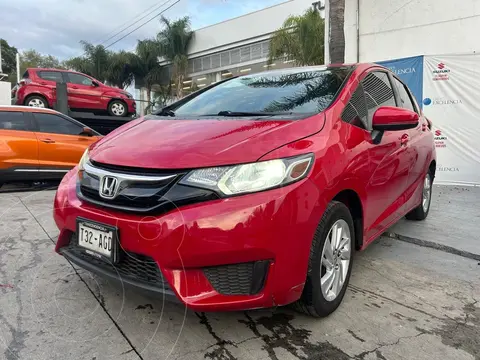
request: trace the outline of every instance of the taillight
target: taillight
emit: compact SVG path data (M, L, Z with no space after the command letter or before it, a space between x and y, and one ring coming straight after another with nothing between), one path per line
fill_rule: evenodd
M19 86L23 86L28 84L32 82L32 80L30 79L22 79L21 81L20 79Z

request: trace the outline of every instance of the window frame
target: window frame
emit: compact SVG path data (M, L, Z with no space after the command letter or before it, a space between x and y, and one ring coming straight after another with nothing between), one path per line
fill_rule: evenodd
M381 68L372 68L364 71L361 75L359 81L359 83L363 83L362 82L369 74L374 73L383 73L387 75L387 78L390 86L393 92L394 96L395 107L399 107L397 90L392 81L391 77L393 74L389 70ZM372 127L373 114L370 115L371 112L367 105L367 115L370 128ZM364 91L364 97L366 96ZM366 97L365 100L366 102Z
M63 74L61 71L53 70L38 70L37 73L38 78L44 81L51 81L56 83L59 82L51 79L46 79L41 76L42 73L55 73L59 74L61 79L62 79L62 84L65 80L63 76Z
M73 72L69 72L69 71L64 73L66 80L67 84L78 85L91 87L94 83L96 81L92 78L84 74ZM82 76L90 80L91 81L91 85L80 84L71 82L70 75L71 74Z
M390 73L391 77L391 82L395 84L396 92L396 94L398 97L397 105L399 103L401 104L401 97L397 87L397 84L392 80L394 79L401 83L402 84L408 95L413 108L416 113L420 115L419 108L415 98L414 99L413 95L408 87L399 77L392 73ZM403 107L396 105L400 108L404 108Z
M83 124L67 117L61 114L42 112L37 112L30 112L33 125L33 131L36 132L46 134L51 134L69 136L74 136L76 137L81 136L85 136L86 135L77 134L79 135L68 134L53 132L44 132L40 130L39 121L36 117L37 114L41 114L59 117L60 118L81 128L82 129L87 126ZM94 130L94 136L98 135Z
M368 115L368 107L367 107L365 94L361 80L359 80L355 87L349 96L348 100L343 108L343 109L340 115L340 119L345 123L367 132L371 132L372 130L372 123ZM366 128L362 128L355 125L349 122L344 121L342 117L347 106L350 102L351 101L353 96L357 90L360 90L365 108L367 112L367 117L366 122L367 120Z
M16 111L0 110L0 113L17 113L22 114L23 120L26 127L27 128L23 130L15 129L8 129L0 128L0 131L17 131L28 132L32 132L34 131L34 127L32 123L31 118L27 115L30 113L21 111Z

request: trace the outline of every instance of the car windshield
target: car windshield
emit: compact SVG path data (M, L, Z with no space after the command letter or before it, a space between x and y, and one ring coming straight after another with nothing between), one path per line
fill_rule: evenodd
M209 89L180 106L171 108L171 116L180 117L227 116L235 117L243 116L270 116L312 114L321 112L331 104L346 78L350 72L351 68L347 67L312 69L268 72L231 79Z

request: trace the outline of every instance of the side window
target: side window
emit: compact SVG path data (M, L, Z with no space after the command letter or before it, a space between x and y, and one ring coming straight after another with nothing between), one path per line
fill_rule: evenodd
M81 85L91 86L92 84L92 80L89 78L83 75L74 73L68 73L69 83Z
M373 115L378 108L382 106L397 106L395 99L393 90L390 83L387 73L381 72L370 72L362 81L362 83L365 95L366 103L368 111L369 119L370 123Z
M70 135L80 135L83 131L82 127L57 115L42 113L34 113L34 116L38 125L38 132L61 134Z
M23 112L10 112L6 111L4 112L0 112L0 130L12 130L29 131Z
M350 100L345 107L343 111L341 116L342 120L353 125L361 128L366 130L370 128L367 118L367 108L365 103L365 99L363 93L362 87L363 86L359 85L353 94Z
M399 107L400 107L411 110L412 111L417 112L416 108L405 85L401 82L398 79L394 78L394 82L397 88L400 99L400 102Z
M63 78L61 73L60 72L52 71L39 71L38 74L39 77L44 80L58 82L63 82Z

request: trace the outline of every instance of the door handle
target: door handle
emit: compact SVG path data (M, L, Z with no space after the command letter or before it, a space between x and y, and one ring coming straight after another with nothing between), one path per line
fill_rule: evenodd
M76 86L72 86L73 89L78 89L78 87Z
M408 143L409 139L409 135L407 134L403 134L400 139L400 140L401 145L406 145Z
M39 140L45 143L55 143L55 141L49 138L44 138L46 139L41 139Z

